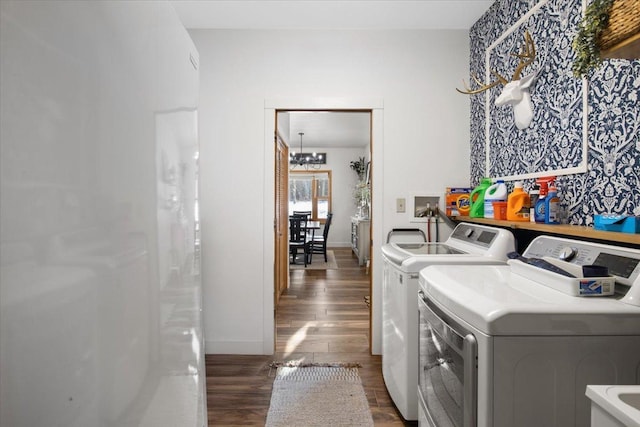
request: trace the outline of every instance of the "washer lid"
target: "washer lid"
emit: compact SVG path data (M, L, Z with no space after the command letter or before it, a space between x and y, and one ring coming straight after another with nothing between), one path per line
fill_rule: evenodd
M620 302L618 296L608 297L577 297L569 296L523 277L512 273L509 266L429 266L420 272L420 286L428 298L449 314L469 324L487 335L614 335L640 335L640 308Z
M466 253L462 251L449 246L445 244L433 243L396 243L395 245L399 248L404 250L414 255L438 255L461 254Z
M466 253L443 244L421 244L432 246L423 248L425 252L421 255L412 255L403 249L398 247L399 244L387 244L382 246L383 259L391 263L405 273L418 273L424 268L431 265L449 265L453 264L460 265L494 264L505 265L506 261L478 254ZM432 251L433 253L427 255L426 251Z
M451 247L445 243L390 243L382 246L382 253L387 259L397 265L401 265L404 261L416 256L423 256L427 255L432 256L436 256L457 254L465 254L465 252Z
M382 253L386 259L406 272L417 272L427 265L440 263L445 264L457 263L472 264L484 263L497 264L505 264L508 258L506 254L515 250L515 241L512 233L507 230L475 224L461 223L456 226L449 238L444 243L431 243L399 242L389 243L382 246Z

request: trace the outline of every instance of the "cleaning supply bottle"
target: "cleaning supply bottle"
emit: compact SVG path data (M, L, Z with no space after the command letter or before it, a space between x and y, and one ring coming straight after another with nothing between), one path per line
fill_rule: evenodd
M549 188L549 192L546 198L545 205L545 224L560 224L559 212L560 204L560 200L557 194L557 189L552 181Z
M506 202L508 193L506 185L503 180L498 180L496 183L487 188L485 192L484 201L484 218L494 218L494 209L493 202Z
M507 202L507 220L516 221L530 221L530 196L524 191L522 182L519 181L514 183L514 191L509 194Z
M546 223L546 213L545 215L546 207L546 199L548 192L548 185L550 181L556 178L546 177L548 178L540 178L535 181L540 187L540 192L539 197L535 205L535 223Z
M475 218L484 218L484 197L486 190L491 184L491 179L487 178L483 178L478 186L474 188L470 195L470 199L471 207L469 214L470 217Z
M529 218L530 222L535 222L535 206L539 198L540 192L540 186L536 183L533 188L529 193L530 199L530 216Z

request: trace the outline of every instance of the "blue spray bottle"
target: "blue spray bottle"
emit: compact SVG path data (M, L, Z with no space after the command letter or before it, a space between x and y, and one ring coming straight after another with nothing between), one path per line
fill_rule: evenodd
M549 184L555 180L555 176L551 177L543 177L536 179L536 183L539 187L539 197L537 201L534 206L534 219L536 223L547 223L547 217L546 213L547 209L547 203L549 188Z
M539 189L539 196L535 204L534 209L534 219L536 223L545 223L546 217L545 213L546 207L546 196L548 191L547 182L545 181L538 181Z
M545 223L550 224L560 224L559 214L560 202L555 185L552 181L549 187L549 192L546 198L545 213Z

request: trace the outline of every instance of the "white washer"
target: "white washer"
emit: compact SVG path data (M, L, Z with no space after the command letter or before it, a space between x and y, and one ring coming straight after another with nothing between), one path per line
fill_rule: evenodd
M434 265L421 271L419 303L420 321L420 424L439 426L521 427L534 426L588 426L590 422L590 402L584 395L588 384L640 384L640 250L544 236L540 236L532 242L523 255L529 258L564 259L574 265L605 265L616 279L616 296L572 296L568 289L560 290L554 286L559 275L536 267L523 270L521 261L513 260L506 266L461 266L454 269Z
M382 365L385 384L396 406L406 420L416 420L418 416L418 400L416 391L418 383L418 316L416 308L416 298L418 290L418 272L429 265L442 264L452 265L471 264L505 264L507 259L506 254L514 250L515 246L513 235L504 229L465 223L461 223L453 231L450 237L443 243L389 243L382 247L383 261L382 330Z

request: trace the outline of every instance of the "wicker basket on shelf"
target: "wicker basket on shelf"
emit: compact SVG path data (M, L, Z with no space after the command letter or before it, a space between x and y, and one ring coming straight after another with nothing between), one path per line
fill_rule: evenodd
M608 26L601 35L599 43L600 50L604 52L630 40L640 37L640 0L615 0L611 9Z

